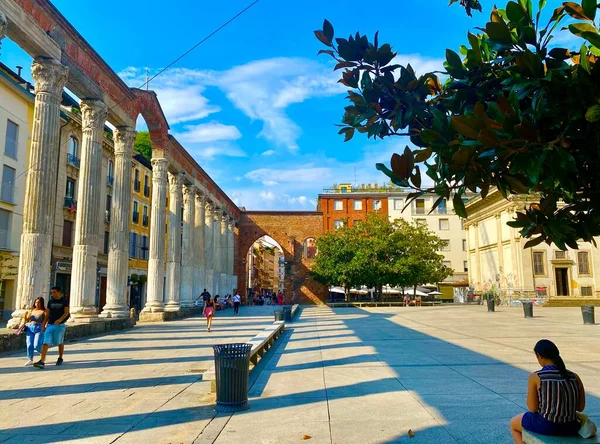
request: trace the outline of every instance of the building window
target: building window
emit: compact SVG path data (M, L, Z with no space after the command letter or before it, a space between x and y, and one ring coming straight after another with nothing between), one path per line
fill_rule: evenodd
M464 272L468 272L468 261L463 261L463 270Z
M353 209L356 211L362 211L363 207L362 204L362 200L354 200L353 203Z
M137 237L137 233L131 231L130 235L130 239L129 252L130 258L135 259L138 257L138 248Z
M71 178L67 178L65 191L65 195L64 208L68 209L71 211L76 211L75 189L75 180Z
M141 187L140 184L140 173L138 169L135 169L134 174L134 190L135 192L139 192Z
M546 274L545 269L545 252L541 251L536 251L538 252L533 252L533 261L534 275L537 276L543 276Z
M382 206L381 200L374 200L373 203L373 210L378 211L376 210L381 210Z
M442 262L444 266L451 269L452 267L451 261L444 261Z
M107 194L106 199L105 218L105 222L108 223L110 222L111 215L112 201L112 196Z
M357 227L360 225L361 221L362 220L353 220L352 222L352 226Z
M581 296L593 296L593 290L591 286L583 286L585 287L581 287Z
M589 252L585 251L580 251L577 253L578 259L578 274L581 275L590 275Z
M394 210L399 210L400 212L403 208L403 200L401 199L394 199Z
M447 203L446 199L442 199L438 205L436 209L438 214L447 214Z
M342 220L335 220L334 223L334 229L337 230L343 227L344 225L344 221Z
M68 247L72 247L73 227L73 222L68 220L64 220L63 223L63 231L62 246Z
M467 251L467 241L468 240L464 239L462 241L462 247L463 251Z
M341 200L335 200L334 203L334 210L339 211L343 210L343 201Z
M10 236L11 212L4 210L0 210L0 249L10 249Z
M442 239L442 244L441 251L450 251L450 241L446 239Z
M464 230L465 228L465 219L461 219L461 230Z
M425 214L425 200L423 199L416 199L415 202L415 214Z
M142 226L147 227L149 225L148 206L144 205L143 208Z
M449 230L449 219L439 219L439 229L442 230Z
M15 123L7 119L7 125L5 141L5 155L17 160L18 142L18 132L19 126Z
M148 237L144 235L142 235L141 240L141 259L146 260L150 259L149 258L149 246Z
M304 241L303 245L304 249L304 258L308 259L312 259L313 258L317 255L316 240L313 238L309 238Z
M2 179L1 200L10 203L14 203L14 183L16 175L16 170L4 164L3 168Z
M80 163L78 158L79 144L78 140L74 136L70 136L68 143L68 149L67 160L68 164L78 168Z
M114 165L113 161L110 159L108 160L107 173L107 185L112 186L114 182Z
M149 197L150 195L150 184L149 177L150 176L146 175L144 177L144 195L145 197Z
M104 246L103 250L104 254L108 254L109 252L109 241L110 237L109 232L105 231L104 236Z
M554 253L554 258L558 260L566 259L567 257L566 251L560 250L556 250Z
M139 221L139 215L138 206L138 202L134 201L133 203L133 207L132 218L133 223L137 224Z

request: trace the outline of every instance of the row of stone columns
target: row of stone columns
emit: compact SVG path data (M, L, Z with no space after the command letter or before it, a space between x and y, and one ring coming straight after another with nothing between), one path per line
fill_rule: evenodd
M204 287L214 294L232 291L233 261L233 220L191 184L183 184L182 174L168 172L168 159L156 157L152 159L152 178L153 182L146 311L152 312L173 311L192 306ZM54 59L41 57L34 60L32 74L35 84L35 103L25 196L18 279L17 308L9 325L18 325L26 307L31 307L37 297L47 298L50 276L59 147L60 106L63 89L67 83L68 69ZM78 195L78 205L73 252L71 295L71 313L75 319L91 319L97 316L95 304L98 250L100 232L102 176L102 138L108 111L102 100L82 100L82 143ZM118 127L114 133L115 171L110 228L106 303L100 317L123 317L128 315L127 294L129 224L131 195L131 168L135 131L130 127ZM166 205L167 191L169 195L169 247L165 263L165 229L167 218ZM183 233L179 215L183 204Z

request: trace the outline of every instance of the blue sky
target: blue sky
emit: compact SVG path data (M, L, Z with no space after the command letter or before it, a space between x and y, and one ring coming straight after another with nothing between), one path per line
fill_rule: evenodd
M469 19L460 6L447 7L448 0L402 0L393 4L312 0L289 2L262 0L254 7L153 81L149 86L157 93L171 126L171 131L238 205L251 209L315 209L317 193L335 183L352 182L365 183L384 182L385 177L374 169L375 162L388 162L392 152L402 150L407 141L398 139L374 142L360 136L345 144L334 125L339 123L346 102L344 89L336 82L340 75L332 72L333 65L328 57L315 55L322 46L314 37L313 30L320 28L325 17L332 22L339 37L358 31L371 35L379 29L380 41L391 43L401 63L410 62L418 73L441 68L446 47L455 50L466 41L466 32L484 24L494 2L483 0L484 12ZM53 0L55 5L97 51L131 87L143 84L147 68L152 76L220 25L249 4L248 0L217 2L183 0L167 3L156 0L104 0L100 9L97 2L75 2L68 0ZM31 60L5 39L0 59L9 66L30 65ZM559 5L560 1L548 1L549 8Z

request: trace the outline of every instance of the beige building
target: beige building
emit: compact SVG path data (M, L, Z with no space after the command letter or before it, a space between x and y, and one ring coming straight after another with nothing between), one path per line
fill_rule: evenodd
M587 298L600 298L600 273L597 268L600 263L600 251L589 243L580 243L578 250L561 251L554 245L541 244L532 248L524 249L525 239L521 238L517 230L506 224L515 217L515 212L532 202L538 201L532 196L510 196L505 200L498 190L494 190L484 199L478 196L470 200L466 205L469 215L465 225L468 234L467 241L469 268L469 281L474 290L480 292L491 286L499 287L502 298L536 297L544 299L550 298L557 303L572 302L576 304Z

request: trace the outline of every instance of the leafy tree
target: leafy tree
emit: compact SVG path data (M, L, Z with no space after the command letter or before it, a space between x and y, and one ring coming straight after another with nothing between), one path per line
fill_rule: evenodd
M134 145L134 151L144 156L147 160L151 160L152 156L152 149L150 135L148 131L141 131L136 134Z
M335 70L343 70L340 82L349 88L348 101L339 132L349 141L357 132L375 138L408 136L414 146L392 156L389 168L381 163L376 166L396 184L414 190L407 202L427 192L435 192L441 199L453 197L455 210L462 217L468 216L461 196L469 190L485 197L491 187L497 187L506 198L510 194L532 194L539 197L539 203L524 208L510 224L526 238L531 238L527 246L554 242L560 249L577 248L577 240L592 241L600 232L600 63L600 34L595 22L598 0L566 2L542 20L546 0L540 0L537 12L529 0L509 1L504 9L493 9L490 20L479 34L467 33L468 45L460 46L460 54L447 49L443 84L437 72L417 75L412 67L394 63L396 54L388 43L380 44L377 32L372 40L358 33L348 38L334 38L334 28L328 21L314 34L328 48L318 52L328 54L337 61ZM565 34L580 40L580 50L572 52L568 48L550 46L551 39ZM468 12L481 9L479 3L471 0L460 0ZM434 184L422 187L422 171ZM561 29L561 22L571 23Z

